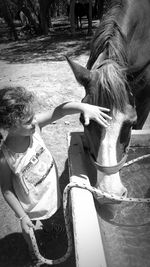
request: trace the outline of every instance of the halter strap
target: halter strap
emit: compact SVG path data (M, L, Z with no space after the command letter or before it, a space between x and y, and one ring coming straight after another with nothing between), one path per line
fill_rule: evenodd
M119 161L116 165L112 166L104 166L100 164L96 161L93 158L90 154L89 152L89 154L91 159L94 164L94 165L96 168L98 170L106 174L107 175L115 174L116 173L120 171L124 165L126 161L127 157L127 153L125 154L121 160L122 161Z

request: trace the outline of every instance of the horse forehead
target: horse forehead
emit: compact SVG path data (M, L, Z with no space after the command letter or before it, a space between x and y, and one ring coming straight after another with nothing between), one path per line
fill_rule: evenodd
M106 133L105 137L111 137L111 139L116 139L118 136L120 132L120 130L126 118L126 115L118 111L114 113L116 114L115 115L111 122L109 127L106 129Z

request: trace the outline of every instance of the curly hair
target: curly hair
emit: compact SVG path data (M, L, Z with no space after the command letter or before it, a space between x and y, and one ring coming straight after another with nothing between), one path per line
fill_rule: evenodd
M10 129L13 125L13 127L17 126L24 119L29 115L34 98L34 95L23 87L18 86L16 87L5 87L1 89L0 90L0 128L3 129Z

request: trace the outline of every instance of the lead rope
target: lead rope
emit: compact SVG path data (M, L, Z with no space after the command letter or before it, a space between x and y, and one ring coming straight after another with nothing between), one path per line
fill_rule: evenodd
M150 154L145 154L147 155L143 155L135 159L129 161L125 163L123 167L129 166L130 165L141 160L145 159L150 157Z
M59 264L67 260L67 258L71 255L73 244L72 237L70 220L69 215L69 208L67 208L68 204L68 202L69 192L72 187L71 188L68 184L64 190L63 195L63 209L65 224L67 237L68 243L68 245L66 253L61 257L57 259L51 260L53 259L47 259L42 256L39 251L39 250L35 236L33 228L30 228L29 232L31 241L35 256L39 260L39 264L43 264L52 265Z
M68 243L68 247L66 252L65 255L57 259L51 260L52 259L47 259L42 256L39 251L35 236L34 231L31 227L30 230L30 236L33 248L35 255L40 262L41 264L45 264L50 265L59 264L65 261L71 254L73 245L71 229L69 214L69 209L67 208L68 204L69 194L70 190L74 187L78 188L85 189L92 193L95 198L99 201L105 202L106 203L110 203L109 201L111 201L111 203L123 202L127 202L146 203L150 203L150 198L127 198L121 197L111 194L104 192L101 190L86 184L82 183L81 184L73 182L70 182L65 188L63 194L63 209L65 224ZM150 153L139 157L135 159L131 160L124 164L123 168L124 167L128 166L134 163L144 159L150 157Z

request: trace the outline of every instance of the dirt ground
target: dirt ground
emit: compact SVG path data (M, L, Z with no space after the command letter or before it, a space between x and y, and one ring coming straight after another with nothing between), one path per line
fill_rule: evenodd
M34 92L37 98L37 103L36 108L37 112L44 110L50 109L63 102L74 100L79 102L84 95L84 89L77 83L71 70L64 56L66 54L79 63L85 66L88 58L91 37L89 37L82 31L73 37L66 31L58 31L53 34L46 37L36 37L26 40L22 40L18 42L8 42L4 40L0 44L0 87L11 85L20 85L25 87ZM27 248L20 232L20 227L18 222L13 213L3 199L0 192L0 267L15 267L30 266L30 262ZM58 168L60 180L61 192L69 181L67 158L68 157L67 134L71 131L83 131L82 126L79 122L79 115L68 116L47 127L43 130L43 137L48 147L51 151L56 161ZM51 250L48 254L49 257L57 258L64 254L67 245L65 236L52 239L49 236L44 238L48 245L46 248ZM74 251L71 256L65 263L58 265L61 267L75 267Z

